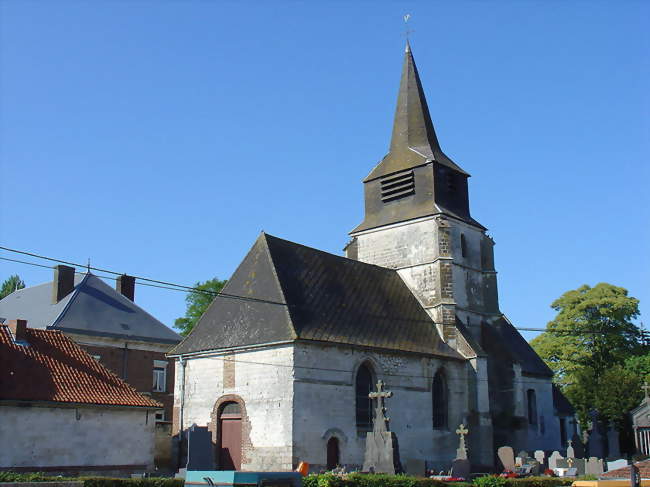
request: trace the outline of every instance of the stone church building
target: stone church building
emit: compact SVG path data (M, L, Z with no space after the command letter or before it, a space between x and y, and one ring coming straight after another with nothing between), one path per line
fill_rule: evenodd
M215 299L189 336L169 353L176 361L174 432L180 436L192 426L205 428L211 439L210 460L217 469L287 470L306 460L314 471L338 465L362 466L367 432L371 430L373 408L368 395L380 378L394 395L386 401L391 429L398 437L402 464L426 461L429 469L448 469L458 447L457 425L467 424L469 457L475 468L493 468L496 448L507 444L516 450L561 449L561 422L553 400L552 373L499 309L492 240L483 226L470 216L467 173L441 151L433 126L413 56L407 44L389 152L364 180L365 220L351 232L345 258L262 233L230 279L220 298Z

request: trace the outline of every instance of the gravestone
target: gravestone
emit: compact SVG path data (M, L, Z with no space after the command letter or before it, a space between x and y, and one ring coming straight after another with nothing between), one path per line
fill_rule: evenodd
M575 451L572 445L573 445L573 440L568 440L568 444L566 453L566 457L569 458L575 458Z
M553 451L551 455L548 460L548 468L550 469L554 469L558 468L558 463L560 460L564 460L564 459L558 451Z
M607 464L607 470L610 471L614 470L628 466L628 461L625 459L617 459L619 460L612 461L608 461Z
M514 452L511 446L503 446L497 449L497 454L499 459L505 470L513 471L515 467L515 463Z
M529 467L529 473L534 476L536 476L540 474L540 462L529 458L526 464L527 467Z
M619 433L615 428L610 428L607 433L608 451L608 458L617 458L621 456L620 448Z
M425 476L426 472L426 465L424 460L411 458L406 460L406 471L409 475L414 476L421 477Z
M214 466L213 456L212 437L211 433L207 427L201 427L195 424L187 430L187 443L188 447L187 458L187 470L212 470Z
M470 462L466 459L455 459L452 463L451 476L465 479L469 480L471 468Z
M517 456L521 458L525 461L525 459L529 458L527 451L523 450L519 452Z
M373 431L368 433L366 439L366 446L363 466L363 470L367 472L394 474L402 472L399 457L399 447L395 433L390 431L389 426L389 419L386 415L386 409L384 403L385 399L392 397L392 392L388 391L384 391L384 383L380 379L377 384L377 392L371 392L367 397L376 400L375 414L373 420Z
M539 463L542 468L545 464L545 452L541 450L536 450L534 453L534 457L537 462L539 462Z
M595 457L590 457L586 464L586 469L585 474L598 476L603 474L603 461Z
M576 433L574 433L571 439L571 443L574 450L574 456L577 458L584 458L585 454L585 450L584 445L581 441L579 436L576 431Z
M571 467L576 468L577 472L575 475L582 476L586 474L586 466L587 460L585 459L579 458L577 459L572 459L574 460L570 466Z

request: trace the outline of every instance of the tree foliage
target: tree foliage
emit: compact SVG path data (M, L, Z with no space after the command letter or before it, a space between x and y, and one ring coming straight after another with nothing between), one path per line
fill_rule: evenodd
M194 287L198 291L190 291L185 298L187 306L185 316L175 320L174 326L182 336L187 336L191 331L199 319L211 304L214 299L216 294L219 293L226 283L226 280L220 280L216 277L204 282L197 282Z
M643 351L641 330L631 321L639 316L638 299L629 296L626 289L602 282L593 287L585 285L565 293L550 305L557 313L555 319L547 324L546 331L531 341L531 345L555 373L555 379L578 412L579 419L584 425L588 420L590 411L595 409L599 411L601 418L619 425L626 411L637 405L641 398L640 385L641 378L636 371L643 369L650 370L650 358L642 359Z
M0 299L2 299L18 289L21 289L25 287L24 281L17 275L12 275L5 280L0 288Z

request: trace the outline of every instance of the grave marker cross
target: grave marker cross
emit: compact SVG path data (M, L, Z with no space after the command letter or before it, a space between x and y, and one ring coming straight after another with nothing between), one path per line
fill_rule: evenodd
M460 437L459 447L457 451L456 459L467 459L467 452L465 444L465 436L470 432L466 429L465 425L461 423L459 427L456 432Z
M393 396L392 391L384 391L384 382L380 379L376 385L377 389L377 392L372 392L367 396L371 399L376 399L374 431L389 431L388 423L391 420L386 416L385 399Z

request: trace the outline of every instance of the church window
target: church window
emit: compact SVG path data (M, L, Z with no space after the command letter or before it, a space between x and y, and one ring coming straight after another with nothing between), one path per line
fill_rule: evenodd
M461 253L461 254L463 258L467 257L467 248L466 239L464 235L464 234L461 233L460 237Z
M385 176L381 180L381 196L382 202L387 202L399 199L411 195L415 193L414 174L412 169L402 171Z
M447 427L448 421L448 393L446 380L444 370L438 370L433 379L432 394L433 424L434 429L443 429Z
M528 389L527 392L528 417L529 425L537 425L537 411L536 398L536 394L534 389Z
M373 378L372 372L368 364L364 363L358 369L355 383L356 401L356 420L357 428L363 431L369 431L372 427L372 401L368 396L372 390Z

